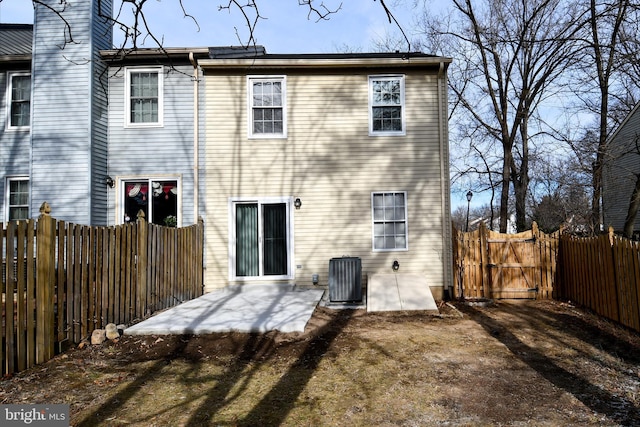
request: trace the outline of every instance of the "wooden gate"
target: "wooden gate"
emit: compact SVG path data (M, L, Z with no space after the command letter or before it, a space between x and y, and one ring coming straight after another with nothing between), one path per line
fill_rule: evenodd
M536 262L536 239L529 236L533 231L528 231L522 236L506 238L498 233L488 231L487 247L489 275L490 298L503 299L535 299L540 285L536 272L538 266Z
M456 282L453 295L457 298L510 299L546 299L552 297L553 281L555 273L558 233L547 235L539 231L535 222L531 230L513 235L499 233L488 230L484 224L476 231L465 233L454 230L454 277Z

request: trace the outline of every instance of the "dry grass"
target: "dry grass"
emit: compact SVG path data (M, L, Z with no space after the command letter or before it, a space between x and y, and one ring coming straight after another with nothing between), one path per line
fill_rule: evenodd
M362 312L317 310L305 334L221 334L193 337L126 337L108 346L72 350L48 363L2 382L1 403L70 403L72 410L72 425L199 426L203 425L240 426L287 426L562 425L632 425L640 422L640 337L565 304L546 302L532 302L524 304L501 303L485 309L459 307L465 314L462 319L451 309L441 317L420 313L367 314Z

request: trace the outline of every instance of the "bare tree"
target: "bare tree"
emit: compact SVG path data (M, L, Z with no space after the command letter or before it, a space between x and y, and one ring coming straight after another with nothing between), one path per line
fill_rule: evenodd
M536 159L535 165L536 175L532 178L531 199L530 203L532 207L531 220L537 222L541 230L547 233L558 230L562 226L568 232L582 234L589 232L589 221L590 217L588 209L589 205L589 188L588 171L582 168L580 164L573 158L556 158L550 157Z
M578 60L575 37L579 29L579 12L577 8L560 0L505 0L491 1L453 0L456 21L433 21L427 30L437 41L433 44L448 50L447 54L456 57L450 80L450 89L454 96L453 110L459 110L463 121L463 138L468 141L471 134L477 140L487 141L480 150L486 160L490 155L500 160L500 231L507 231L508 211L511 185L514 193L517 230L524 230L527 226L526 203L530 180L530 145L547 134L541 110L548 98L561 92L564 88L558 81L564 70ZM441 26L443 22L450 27Z
M600 227L601 219L602 177L604 163L607 159L607 140L613 128L631 109L631 104L637 97L638 89L637 85L640 81L638 29L640 22L638 3L631 0L590 0L587 10L586 30L584 42L587 55L578 68L579 78L574 82L575 92L582 108L593 113L597 121L593 159L591 170L592 184L591 219L592 228L597 231ZM615 110L623 114L611 114L613 105L618 106Z

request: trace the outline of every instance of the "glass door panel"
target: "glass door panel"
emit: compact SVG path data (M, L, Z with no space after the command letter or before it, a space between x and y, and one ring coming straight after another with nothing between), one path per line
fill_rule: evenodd
M263 248L264 270L264 275L286 275L288 270L287 265L287 241L286 206L285 202L276 204L265 204L263 207L263 223L264 243Z
M236 207L236 276L242 277L247 276L259 276L259 255L258 247L259 243L258 234L258 204L238 204Z

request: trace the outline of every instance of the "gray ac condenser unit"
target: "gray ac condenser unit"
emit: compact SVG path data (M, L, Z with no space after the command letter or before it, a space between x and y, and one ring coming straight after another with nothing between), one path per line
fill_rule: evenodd
M329 272L328 276L329 282L329 298L330 302L358 302L362 301L362 286L361 259L356 257L342 257L340 258L332 258L329 263Z

